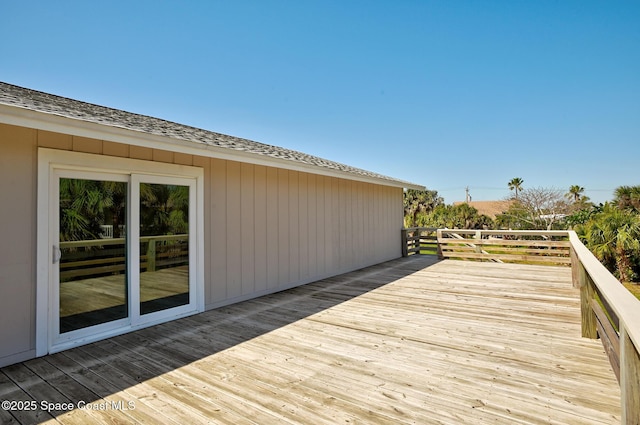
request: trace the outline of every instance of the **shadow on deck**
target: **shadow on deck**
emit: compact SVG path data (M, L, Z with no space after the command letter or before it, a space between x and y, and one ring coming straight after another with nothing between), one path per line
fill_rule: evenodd
M600 342L580 338L580 310L577 290L572 288L569 268L452 261L428 256L411 256L157 326L4 368L0 374L0 399L25 401L36 409L0 410L1 423L38 423L48 421L64 423L214 423L245 424L296 423L312 424L363 423L477 424L481 423L526 424L596 423L619 424L620 392ZM101 410L78 409L79 402Z

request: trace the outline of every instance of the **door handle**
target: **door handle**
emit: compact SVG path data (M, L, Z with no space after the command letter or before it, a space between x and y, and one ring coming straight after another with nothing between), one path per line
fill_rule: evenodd
M52 260L53 264L55 264L59 262L61 258L62 254L60 249L58 246L54 245L53 244L53 249Z

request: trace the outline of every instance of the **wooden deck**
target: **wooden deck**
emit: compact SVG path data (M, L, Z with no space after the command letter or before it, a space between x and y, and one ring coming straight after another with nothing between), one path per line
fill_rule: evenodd
M620 423L620 389L599 341L580 338L579 293L571 287L569 268L435 260L429 256L412 256L275 294L5 368L0 371L0 400L35 400L37 411L0 411L0 423L59 423L274 424L613 424ZM102 411L60 408L49 413L39 410L43 403L83 402Z

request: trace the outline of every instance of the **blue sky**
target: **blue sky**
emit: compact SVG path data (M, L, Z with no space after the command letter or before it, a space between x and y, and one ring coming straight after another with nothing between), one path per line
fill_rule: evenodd
M106 2L25 0L0 2L0 81L293 149L421 184L438 191L448 203L463 199L467 185L474 200L502 199L510 194L506 184L512 177L524 178L524 187L553 187L565 190L574 183L586 188L586 194L599 203L610 199L617 185L640 185L640 1L516 1L342 0L114 1Z

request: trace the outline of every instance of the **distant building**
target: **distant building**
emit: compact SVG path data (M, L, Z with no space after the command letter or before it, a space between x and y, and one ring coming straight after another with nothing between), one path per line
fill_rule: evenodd
M454 202L454 206L466 203L470 206L476 208L480 214L486 215L493 219L495 219L497 215L507 211L514 201L509 200L495 200L493 201L468 201L470 202L458 201Z

